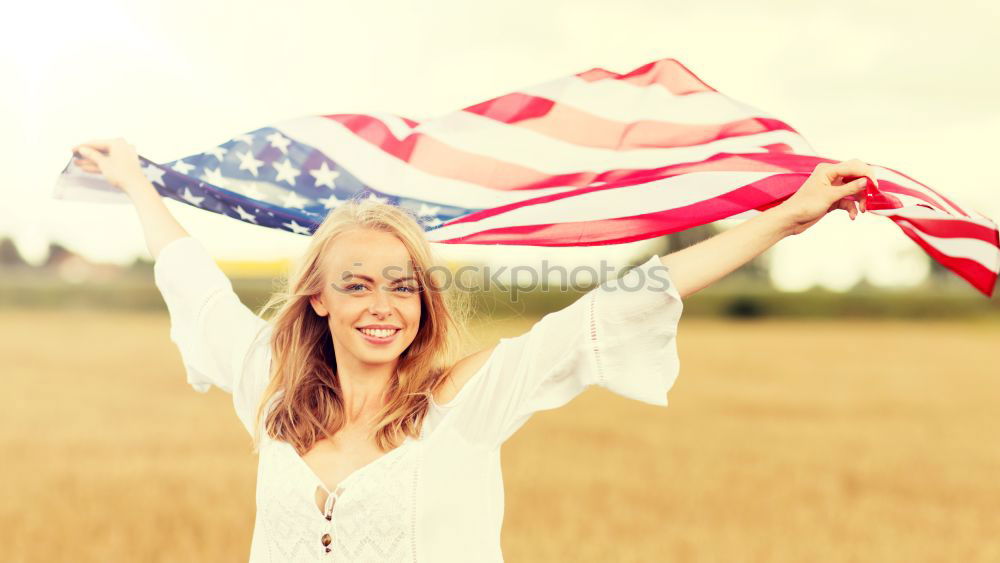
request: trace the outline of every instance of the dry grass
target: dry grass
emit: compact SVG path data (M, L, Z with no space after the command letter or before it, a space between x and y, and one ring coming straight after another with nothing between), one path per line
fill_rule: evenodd
M666 410L592 389L563 409L540 413L503 448L508 507L502 544L508 561L837 561L1000 561L1000 408L1000 386L996 365L1000 328L997 324L885 322L761 322L748 324L685 318L679 338L683 369ZM5 490L0 516L0 544L5 561L246 561L253 527L255 460L225 393L195 394L185 383L164 315L69 312L0 312L6 390L0 430L3 456L0 474ZM489 337L518 333L528 325L525 321L491 326Z

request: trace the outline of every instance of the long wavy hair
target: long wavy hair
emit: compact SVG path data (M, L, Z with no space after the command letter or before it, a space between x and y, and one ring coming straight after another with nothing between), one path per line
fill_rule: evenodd
M344 202L330 212L313 235L305 253L292 264L280 287L260 310L272 326L270 378L256 409L253 447L259 451L261 418L265 416L263 429L271 438L289 442L303 455L319 440L332 437L346 422L344 398L327 318L317 315L310 304L310 298L321 293L324 287L323 258L332 241L340 234L356 229L369 229L393 234L408 250L420 288L421 310L418 330L414 340L401 355L395 372L385 393L386 401L369 436L383 452L393 449L407 436L417 437L434 392L439 389L449 368L455 363L468 335L466 327L470 301L460 292L446 287L447 271L432 252L423 230L412 213L397 206L368 199L353 199Z

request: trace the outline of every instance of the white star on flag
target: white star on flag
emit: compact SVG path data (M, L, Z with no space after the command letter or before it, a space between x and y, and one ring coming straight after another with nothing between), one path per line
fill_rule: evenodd
M189 188L185 188L182 198L192 204L196 206L200 206L205 197L197 197L193 195Z
M373 193L369 193L366 199L374 201L380 203L385 203L389 202L387 197L380 197Z
M298 224L296 221L292 220L291 223L283 223L282 225L287 227L297 234L309 234L309 230L308 228Z
M337 207L343 202L337 198L332 194L327 198L323 198L318 201L323 204L326 209L331 209Z
M256 223L256 216L252 213L247 212L240 206L236 206L235 211L240 215L241 219L255 223Z
M165 172L157 166L148 165L143 167L143 172L146 178L153 184L158 184L161 186L166 187L163 178Z
M256 159L251 151L248 151L242 154L237 154L241 161L240 163L239 170L249 170L255 178L258 174L258 168L264 164L264 162Z
M276 161L271 165L277 170L276 182L286 181L293 186L296 184L294 180L301 172L293 166L290 161L286 159L285 161L280 163Z
M218 187L226 187L227 181L221 173L221 168L211 169L205 168L202 179Z
M240 142L246 143L248 145L253 146L253 136L249 134L244 134L233 138L233 140Z
M427 216L437 216L440 212L440 206L433 206L422 203L421 204L418 212L418 216L422 217Z
M319 168L308 172L315 178L315 186L326 186L332 189L336 189L335 180L340 174L339 172L329 169L326 162L323 162Z
M279 133L275 132L265 138L270 142L270 145L279 149L283 153L281 154L287 155L287 149L289 145L292 141Z
M172 167L174 170L182 174L186 175L196 167L187 163L182 160L177 160Z
M208 150L202 154L213 156L217 159L220 164L223 161L226 153L228 152L227 149L221 146L217 146Z

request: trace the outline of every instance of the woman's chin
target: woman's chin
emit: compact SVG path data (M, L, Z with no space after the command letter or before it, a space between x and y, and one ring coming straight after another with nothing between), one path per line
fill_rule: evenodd
M387 348L383 349L368 349L356 350L356 355L362 362L370 364L382 364L394 361L400 356L400 352L393 347L392 349Z

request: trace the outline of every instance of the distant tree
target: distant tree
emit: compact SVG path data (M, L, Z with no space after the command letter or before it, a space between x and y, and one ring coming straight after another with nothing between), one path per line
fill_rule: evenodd
M21 255L13 241L7 237L3 237L0 241L0 268L18 268L27 266L26 262Z
M58 243L50 242L48 250L48 255L42 266L44 268L49 268L54 267L63 261L75 255L74 253Z
M709 223L667 235L666 236L669 252L674 252L693 245L708 239L722 231L716 224Z
M929 269L927 278L927 282L933 287L940 288L958 286L965 286L964 280L959 276L928 255L927 258L929 265Z
M128 270L131 272L141 273L150 272L153 270L153 266L154 262L146 259L142 257L136 257L132 263L128 266Z

